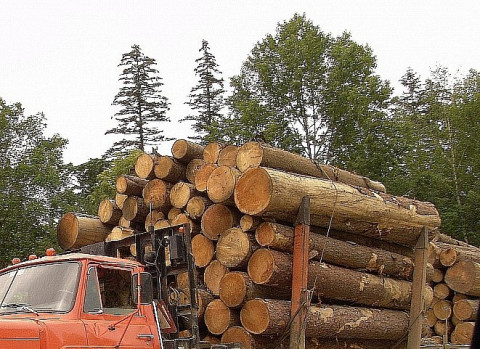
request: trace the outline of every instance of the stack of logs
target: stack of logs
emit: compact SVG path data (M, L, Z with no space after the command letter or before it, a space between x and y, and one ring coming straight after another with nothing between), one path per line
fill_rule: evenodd
M431 283L434 292L434 296L431 306L426 312L426 317L429 325L436 336L432 337L435 343L449 342L455 344L466 345L470 344L480 302L480 249L439 233L430 243L428 251L428 260L434 267L434 272Z
M306 323L306 348L387 348L404 346L409 327L409 312L412 293L413 249L423 229L436 231L440 224L438 212L432 204L387 194L381 183L334 167L316 163L298 155L255 142L249 142L240 147L211 143L204 147L185 140L177 140L172 147L172 156L141 154L135 163L135 175L123 175L116 180L116 199L103 201L100 205L97 220L67 213L58 225L59 244L66 249L76 248L92 242L117 239L148 229L152 225L156 228L185 223L192 226L192 245L199 278L199 312L205 337L207 341L240 342L247 348L275 348L285 341L289 330L292 268L293 226L302 198L308 196L311 200L311 224L308 285L311 297ZM425 284L425 304L430 307L433 297L433 289ZM179 276L176 287L188 293L188 286ZM433 268L430 264L427 270L428 278L433 278Z

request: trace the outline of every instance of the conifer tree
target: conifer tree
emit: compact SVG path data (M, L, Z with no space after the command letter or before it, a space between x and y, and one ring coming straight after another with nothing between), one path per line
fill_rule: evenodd
M199 50L202 54L201 58L196 59L197 66L194 70L196 76L198 76L198 84L191 89L188 102L186 102L195 113L187 116L179 121L193 121L192 127L196 134L188 138L204 143L217 139L211 131L217 128L211 125L218 125L221 115L221 111L224 105L223 95L225 91L223 84L223 78L217 76L222 74L218 68L215 57L211 52L207 41L202 39L202 46Z
M147 145L152 145L169 139L162 135L163 131L152 125L154 123L171 121L166 114L169 109L168 99L162 95L161 87L163 86L162 78L158 76L158 71L155 67L156 63L155 59L146 56L138 45L133 45L130 52L123 54L121 62L118 66L124 68L118 80L122 82L122 86L114 99L112 105L117 105L122 108L113 116L118 122L118 126L108 130L105 134L119 134L125 137L115 143L106 153L110 156L116 153L124 154L135 148L144 151Z

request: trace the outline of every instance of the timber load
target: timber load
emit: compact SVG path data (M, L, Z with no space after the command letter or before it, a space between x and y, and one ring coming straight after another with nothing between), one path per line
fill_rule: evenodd
M117 195L100 202L97 218L68 212L60 221L57 230L60 246L65 249L75 249L90 243L115 240L144 231L187 223L191 226L193 252L198 278L197 294L202 337L216 343L239 342L246 348L274 348L284 342L289 329L295 219L303 197L310 197L311 223L309 245L309 305L305 324L307 333L306 348L401 348L406 346L415 265L414 248L424 229L429 230L431 239L440 226L440 218L433 204L388 194L383 183L331 166L317 163L304 157L256 142L249 142L241 146L213 142L204 146L185 140L176 140L169 155L141 154L135 164L134 172L120 176L116 182ZM441 291L438 280L437 260L429 260L425 272L429 283L423 286L424 302L429 310ZM463 323L473 322L473 315L467 311L478 287L457 281L470 294L458 309ZM471 259L470 247L459 245L452 268ZM182 295L188 294L189 286L180 274L175 286ZM424 336L433 336L434 325L424 320ZM461 325L455 338L463 338L468 331L468 325ZM477 260L473 259L472 275L476 275ZM456 292L449 288L446 302ZM177 302L184 302L189 298L184 296ZM131 254L141 253L132 247Z

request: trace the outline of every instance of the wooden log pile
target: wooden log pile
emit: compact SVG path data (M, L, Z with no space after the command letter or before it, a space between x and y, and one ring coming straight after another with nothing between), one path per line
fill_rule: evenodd
M428 250L428 261L435 267L431 282L434 293L433 301L426 312L427 321L434 335L437 336L436 341L440 343L447 342L462 345L470 344L480 302L480 249L449 237L439 233L430 243Z
M313 162L301 156L255 142L249 142L240 147L213 143L203 146L184 140L176 140L170 157L142 153L135 165L135 176L127 175L118 178L116 197L100 203L98 218L89 218L88 222L74 215L79 223L61 220L58 229L59 241L64 249L78 248L86 242L116 239L140 231L185 223L192 226L192 247L200 283L198 295L203 337L212 342L241 342L247 348L267 348L284 343L289 331L294 223L302 198L308 196L311 202L311 223L308 288L312 297L306 321L307 348L383 348L404 346L408 329L414 265L413 249L424 227L434 232L440 225L439 214L432 204L387 194L383 184L344 170ZM434 288L425 284L425 303L429 308L434 298ZM177 279L178 294L188 294L188 285ZM428 279L434 278L438 272L430 264L427 269ZM426 324L425 335L432 331Z

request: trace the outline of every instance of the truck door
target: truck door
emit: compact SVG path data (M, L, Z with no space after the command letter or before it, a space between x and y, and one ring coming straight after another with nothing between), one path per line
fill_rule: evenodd
M117 348L140 348L159 348L158 341L158 334L151 330L147 318L134 303L131 296L131 270L105 266L89 266L82 319L86 327L88 347Z

